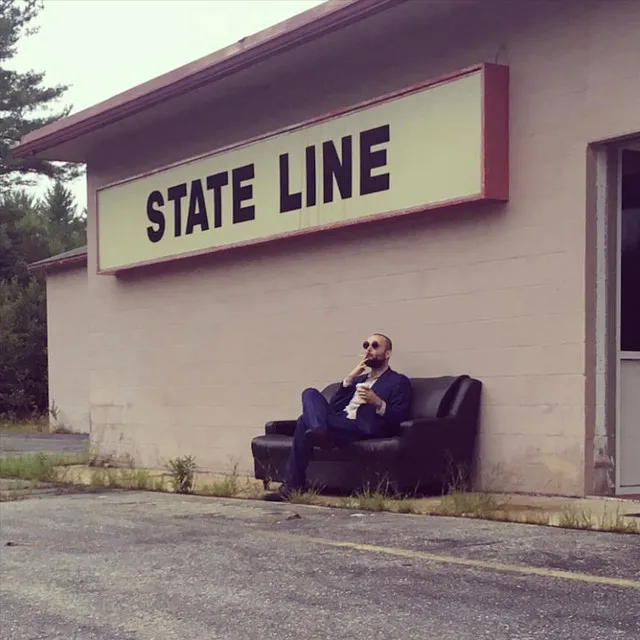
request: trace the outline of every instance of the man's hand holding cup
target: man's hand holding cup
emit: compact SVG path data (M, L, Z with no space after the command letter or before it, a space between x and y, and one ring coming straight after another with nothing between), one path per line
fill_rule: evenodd
M358 397L362 403L371 404L379 408L382 404L382 399L370 388L366 386L357 385L356 393Z

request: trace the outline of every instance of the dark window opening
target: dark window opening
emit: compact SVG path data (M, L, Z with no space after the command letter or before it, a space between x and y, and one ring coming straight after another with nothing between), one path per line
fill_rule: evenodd
M624 150L622 160L621 211L621 284L620 347L622 351L629 351L640 352L640 151Z

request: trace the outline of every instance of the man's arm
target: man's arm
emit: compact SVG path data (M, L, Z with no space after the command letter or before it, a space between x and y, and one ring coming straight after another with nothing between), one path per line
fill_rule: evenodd
M330 401L331 405L339 404L352 397L355 390L355 380L364 372L366 367L362 360L346 377L334 393Z
M351 398L355 390L355 381L351 380L345 379L338 387L332 396L330 402L331 405L335 405L339 404L348 398Z
M413 393L409 379L402 375L401 378L393 387L388 399L380 411L387 421L394 424L398 424L408 419L409 420Z

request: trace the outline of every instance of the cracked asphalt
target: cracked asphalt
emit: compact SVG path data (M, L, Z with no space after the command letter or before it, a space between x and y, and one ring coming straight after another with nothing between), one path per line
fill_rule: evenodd
M50 495L0 504L0 637L4 640L58 639L195 640L299 639L544 640L637 640L640 636L640 537L464 519L404 515L140 492L108 492L100 494Z

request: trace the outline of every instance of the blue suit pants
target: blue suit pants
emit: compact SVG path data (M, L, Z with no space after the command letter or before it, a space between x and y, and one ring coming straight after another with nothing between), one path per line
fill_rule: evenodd
M306 436L307 432L326 427L329 436L335 443L339 445L367 438L367 434L358 428L358 420L350 420L344 411L336 411L317 389L306 389L302 394L302 413L297 422L294 434L293 443L288 462L284 485L290 490L304 490L306 482L306 469L311 459L313 445Z

